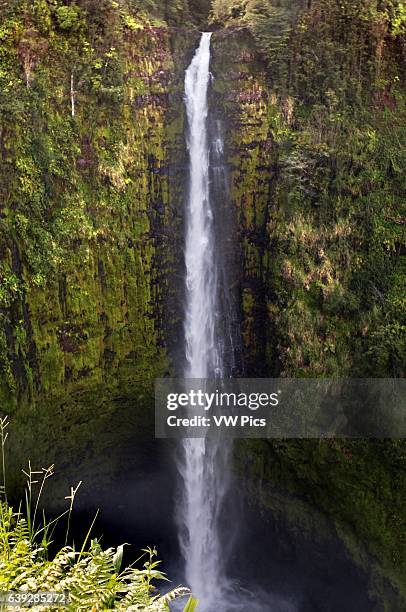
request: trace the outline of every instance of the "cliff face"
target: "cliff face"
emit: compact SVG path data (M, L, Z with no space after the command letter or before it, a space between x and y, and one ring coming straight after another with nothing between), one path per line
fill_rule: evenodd
M272 330L266 316L266 273L269 261L267 229L274 175L275 149L270 126L268 106L270 94L264 65L256 53L254 40L248 30L221 30L213 36L213 104L226 119L226 140L225 144L229 170L230 194L234 206L238 229L237 242L239 246L239 302L243 356L242 370L248 375L264 375L271 371L265 357L272 339Z
M174 278L179 275L183 184L185 152L183 133L183 70L195 45L196 34L191 30L174 34L165 24L110 6L93 16L89 8L57 6L39 2L10 11L1 28L2 87L1 126L1 194L0 299L1 409L10 414L17 432L12 460L20 467L25 449L29 449L33 461L54 457L54 439L65 439L67 454L78 452L90 423L101 432L115 413L117 398L132 398L137 404L141 429L146 389L150 395L154 378L169 368L164 341L166 327L175 328L179 316Z
M404 366L404 307L403 208L404 184L401 170L405 161L399 145L404 141L404 48L395 3L374 11L368 2L363 8L349 2L339 8L335 2L292 3L289 10L282 2L279 10L263 1L264 13L260 13L255 0L242 3L229 1L214 3L214 16L228 26L215 36L215 60L220 77L213 85L223 96L224 111L230 122L228 149L232 173L232 196L238 211L242 257L242 293L243 329L247 372L257 375L267 372L305 376L400 376ZM279 24L283 36L276 41L275 32Z
M313 2L290 22L290 30L275 48L271 29L260 32L259 13L227 13L223 20L228 26L213 37L213 65L215 98L228 121L226 145L231 179L231 196L238 218L240 258L239 304L243 347L243 372L256 376L400 376L404 366L404 263L402 207L404 184L400 170L405 162L399 149L405 115L404 94L403 47L395 28L384 14L371 14L368 19L349 3L338 10L334 3ZM316 541L337 534L346 544L348 552L371 573L371 590L395 609L402 605L388 586L388 581L402 592L404 560L398 545L403 523L403 444L398 441L339 441L241 442L236 449L236 461L250 498L258 500L265 513L270 510L283 530L287 520L295 530L298 525ZM320 530L314 508L320 508L329 521ZM275 26L282 16L269 13L266 18Z
M13 430L12 481L28 453L34 465L80 457L84 451L94 459L100 477L103 467L98 459L126 436L152 432L151 393L153 379L171 368L168 353L176 359L181 339L182 213L186 156L183 129L183 75L199 36L193 26L206 20L209 3L82 1L70 6L38 0L32 3L11 2L0 29L1 89L0 338L1 410L12 415ZM357 14L351 2L330 2L283 3L260 19L254 2L214 2L216 25L227 26L213 34L213 84L211 102L222 121L232 203L237 227L238 275L237 299L242 338L241 372L253 376L399 376L404 362L402 263L402 151L404 115L402 52L397 11ZM399 587L403 566L398 544L402 528L402 447L395 442L271 443L254 441L237 447L236 463L253 498L279 516L288 515L291 525L317 534L313 508L319 508L362 565L370 563L369 554L379 560L376 571L377 589L382 588L382 573ZM62 450L56 458L55 439Z

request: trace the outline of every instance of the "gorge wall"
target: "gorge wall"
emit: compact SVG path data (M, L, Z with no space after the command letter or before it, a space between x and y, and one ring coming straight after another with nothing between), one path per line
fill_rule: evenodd
M103 478L114 447L135 435L150 437L153 424L151 397L154 377L169 372L181 345L183 200L186 154L184 142L183 77L210 7L204 2L119 2L83 0L73 5L38 0L9 3L0 29L1 89L0 335L1 411L11 415L13 452L10 457L10 485L20 484L19 470L29 457L34 465L56 461L57 469L79 468L84 453L93 461L95 478ZM253 376L400 376L404 362L404 221L399 208L403 194L404 56L401 17L393 1L354 9L354 2L213 2L211 22L214 26L211 104L222 116L232 200L238 225L239 261L238 301L242 338L241 373ZM328 518L322 539L335 533L362 567L373 567L373 589L394 598L391 586L402 591L405 563L401 550L404 447L396 441L251 442L236 445L236 466L253 501L261 508L317 540L319 515Z
M182 214L185 153L183 133L183 71L199 34L191 29L172 33L166 23L129 13L110 3L89 7L50 6L46 1L10 8L1 30L2 79L1 163L1 231L0 296L1 410L9 414L16 430L10 469L11 480L21 480L17 473L27 449L34 464L55 460L57 441L64 440L62 456L73 457L89 442L88 427L100 433L93 437L102 444L113 444L111 429L126 429L116 417L117 407L132 398L139 430L151 427L152 417L145 419L155 376L166 372L169 366L164 337L181 317L175 279L181 275ZM176 331L171 342L176 345Z
M376 27L369 39L365 32L371 28L355 11L350 20L343 7L312 2L310 10L296 16L284 40L275 40L273 26L287 14L227 13L219 16L228 27L219 31L213 39L214 96L228 119L226 143L231 177L231 194L238 218L241 267L240 296L244 373L253 376L348 376L369 377L402 376L404 364L404 254L401 211L404 188L400 170L404 162L399 146L405 109L397 83L404 82L404 48L383 15L371 17ZM348 552L372 572L371 591L386 599L389 610L402 605L391 592L390 582L404 593L403 555L398 545L403 522L403 443L399 441L260 441L240 442L236 448L236 460L250 498L260 500L265 515L270 508L282 527L290 514L292 522L316 541L334 533L346 543ZM320 508L328 523L313 511ZM265 19L272 25L265 31ZM366 547L354 544L361 539ZM324 37L316 37L320 27Z

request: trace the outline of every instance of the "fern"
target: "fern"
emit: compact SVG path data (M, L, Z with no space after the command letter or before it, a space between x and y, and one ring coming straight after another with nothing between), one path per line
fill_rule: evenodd
M77 552L69 546L60 549L51 561L45 557L43 547L30 540L28 525L26 519L3 504L0 522L1 545L0 554L0 590L17 590L69 592L70 602L66 609L70 612L78 612L92 610L142 610L154 612L168 611L170 603L182 597L190 595L188 589L181 587L174 589L163 595L158 594L153 583L160 580L166 580L165 575L160 571L155 549L147 549L143 552L146 558L142 568L128 567L120 571L123 547L102 549L97 540L92 540L87 551ZM189 612L194 610L189 601L185 609ZM49 606L48 610L55 609Z
M144 561L142 567L130 566L121 570L124 546L103 550L97 539L89 540L94 521L79 552L66 544L50 559L48 554L49 540L53 527L60 518L66 515L68 519L66 534L67 541L74 498L78 488L71 488L71 494L67 498L70 503L68 510L56 519L47 524L44 514L41 523L38 518L39 500L46 481L52 474L54 466L35 473L28 464L25 513L15 511L9 506L5 493L5 476L0 503L0 591L37 591L68 592L70 601L64 609L70 612L96 612L100 610L167 612L171 602L190 595L189 589L178 587L161 596L155 586L155 582L167 580L165 575L160 570L156 549L146 548L140 560ZM4 459L4 446L6 438L4 421L0 421L0 441ZM60 612L60 607L43 607L33 606L31 610ZM193 612L196 604L190 599L186 606L186 612ZM21 608L15 607L16 612ZM39 488L38 494L35 485Z

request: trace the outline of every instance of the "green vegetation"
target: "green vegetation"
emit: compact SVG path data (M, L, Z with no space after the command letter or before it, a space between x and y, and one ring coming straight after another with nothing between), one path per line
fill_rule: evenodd
M150 549L143 551L146 558L141 569L134 566L121 569L123 547L103 549L97 540L93 539L84 550L78 551L67 545L51 556L46 552L49 544L39 526L37 533L41 538L37 541L31 536L27 521L21 512L15 512L8 506L3 504L0 515L0 568L1 572L0 587L2 591L12 591L21 595L28 590L31 593L42 592L69 593L68 603L63 609L75 612L81 610L139 610L163 612L169 610L169 603L188 594L187 589L177 588L164 595L154 594L156 590L152 583L167 579L157 568L156 551ZM33 606L32 609L59 610L60 606Z
M236 461L249 494L264 507L272 511L277 521L290 523L293 534L299 530L314 542L323 542L337 536L342 539L353 561L370 576L370 592L387 605L388 610L402 609L405 598L404 581L405 553L403 544L405 523L404 503L406 454L404 442L384 440L369 442L362 440L330 440L322 441L304 440L239 441L236 450Z
M226 121L232 197L237 209L242 268L240 278L244 361L248 375L385 377L404 375L405 353L405 95L405 12L402 1L388 0L216 0L211 4L194 0L76 0L10 0L3 3L0 30L0 400L2 409L13 414L18 437L11 459L10 486L18 484L17 468L30 447L34 463L54 454L57 439L67 464L85 448L96 457L109 457L104 450L132 430L126 426L130 414L140 435L148 436L153 424L148 419L153 378L169 371L166 345L180 318L173 301L179 266L184 150L182 95L183 72L210 8L212 24L220 29L213 37L214 98ZM379 576L374 588L380 590L386 579L401 590L406 563L400 552L404 530L404 445L396 441L253 442L241 444L236 452L254 499L277 512L277 490L290 495L292 524L319 507L345 542L352 556L365 567L373 557ZM79 560L85 565L101 554L110 570L115 551L101 553L97 546ZM4 507L14 532L23 517ZM43 564L50 563L41 552L35 553ZM26 550L29 557L40 544Z
M213 19L230 27L230 32L243 27L251 33L263 63L262 70L257 62L257 79L242 78L253 63L239 52L233 69L240 73L238 109L227 103L227 112L236 120L241 117L229 148L234 151L251 140L253 148L237 162L235 200L240 204L240 225L245 236L246 268L253 277L261 276L257 298L250 305L269 321L268 364L286 375L315 376L319 375L396 376L404 374L405 352L405 183L402 169L406 165L404 36L406 19L401 2L339 2L335 0L288 3L252 0L237 2L222 0L213 3ZM227 61L227 38L223 35L218 57ZM263 183L257 194L255 215L249 202L256 185ZM248 342L252 349L252 333L248 332ZM280 40L275 41L274 31L279 32ZM257 333L262 334L263 325L258 325Z
M129 397L136 403L140 435L145 433L143 413L148 407L154 377L168 370L168 361L163 344L163 311L177 250L170 248L169 234L175 234L178 220L173 212L179 205L179 186L169 175L170 159L181 159L183 153L182 108L176 101L183 76L180 58L191 43L185 35L173 42L163 21L132 9L129 4L106 1L73 3L20 0L3 4L0 31L0 151L0 403L2 411L13 415L19 443L10 459L10 479L16 484L25 446L32 449L32 462L40 464L48 458L60 465L52 438L66 441L64 453L74 455L89 444L89 418L93 420L96 441L90 444L108 445L118 431L111 432L119 401L124 405ZM38 432L37 444L32 445L33 431Z
M164 595L160 595L153 583L168 580L158 568L155 549L146 549L136 564L122 569L124 546L104 550L97 539L90 539L91 527L80 549L67 545L74 501L80 485L74 487L66 498L69 503L68 509L60 516L48 521L43 510L40 514L41 496L47 481L53 475L53 466L34 472L30 464L25 474L27 478L25 506L21 504L17 512L7 503L6 486L5 449L8 422L5 418L0 420L0 436L2 455L2 477L0 508L0 591L12 591L22 596L26 593L48 592L68 594L68 599L63 609L74 612L80 611L117 610L140 610L162 612L168 611L170 602L189 595L189 591L182 587L174 588ZM65 546L55 551L53 536L56 526L67 519ZM197 602L190 597L184 612L194 612ZM30 609L59 610L59 606L34 606ZM142 559L142 568L137 567Z
M233 200L238 210L243 269L241 281L243 317L242 326L246 374L308 377L329 376L388 377L404 375L405 353L405 164L405 121L404 16L400 3L340 2L329 0L322 2L214 2L215 23L227 26L213 38L216 101L228 119L227 146L230 162ZM405 522L404 441L310 441L241 441L236 450L238 470L252 496L274 512L291 516L293 531L301 524L317 540L314 509L319 507L358 564L372 572L371 587L384 601L387 578L403 594L406 563L402 550ZM254 11L261 4L267 10Z
M0 368L2 372L0 391L2 407L8 411L30 405L42 394L58 402L65 397L67 387L107 385L113 394L118 385L132 384L134 373L127 370L132 354L137 353L138 379L151 382L155 373L167 367L164 353L159 347L159 332L152 313L160 311L165 278L157 286L157 229L168 210L159 210L168 203L169 181L167 173L169 150L177 134L168 135L169 116L168 91L175 88L176 70L168 33L158 23L115 2L85 2L67 6L60 2L6 2L0 33L1 91L1 147L0 192L2 201L0 259Z

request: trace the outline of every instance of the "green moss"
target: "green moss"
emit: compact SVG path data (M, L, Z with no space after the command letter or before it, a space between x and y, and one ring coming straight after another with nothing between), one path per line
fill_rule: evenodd
M404 480L403 472L404 454L397 452L403 446L398 442L398 450L391 441L381 441L373 445L365 441L347 441L331 440L326 442L302 441L253 441L241 441L236 447L237 476L244 479L244 485L265 510L284 518L292 529L300 529L314 542L328 540L333 534L342 539L354 561L371 576L370 591L383 602L393 602L393 592L388 585L388 578L398 595L397 605L401 606L401 600L405 596L403 579L405 558L399 543L404 525L404 515L402 511Z
M338 45L337 32L319 23L312 11L320 10L319 2L303 18L316 20L294 36L284 51L300 84L283 82L282 74L270 74L255 54L248 32L230 27L213 37L216 102L230 122L226 146L232 179L232 195L239 221L242 262L241 293L242 335L246 374L257 376L398 376L402 374L404 313L400 299L403 264L399 236L403 189L398 171L400 128L405 114L403 88L399 85L396 105L379 103L379 85L371 81L368 64L362 78L362 89L356 106L347 99L353 84L347 71L341 89L329 90L331 83L315 84L311 73L301 80L303 55L328 43L317 38L319 29L327 28L331 50ZM321 442L311 441L253 442L239 445L237 470L256 501L275 512L286 512L294 530L300 524L317 540L315 518L320 511L336 534L344 541L351 556L371 573L371 587L383 601L390 601L387 578L404 600L404 564L399 545L405 517L400 503L406 486L402 475L405 446L395 441ZM388 74L397 69L400 58L389 35L384 63ZM324 7L320 18L329 21ZM330 64L323 74L334 74Z
M60 462L54 440L65 441L59 454L67 462L85 448L99 458L126 433L126 419L133 418L140 435L151 431L152 379L170 368L164 344L165 327L178 325L179 314L173 306L181 235L182 165L185 161L182 94L183 71L199 33L169 33L163 19L192 21L187 3L136 2L142 11L102 0L94 13L43 2L14 3L6 8L0 31L1 188L0 311L1 407L13 413L17 441L13 461L15 475L30 448L33 463ZM260 3L250 2L246 13L236 2L221 19L233 26L213 35L213 101L226 122L226 149L241 246L241 314L246 374L255 375L314 376L399 376L404 365L404 316L402 246L404 103L397 16L356 4L313 1L309 9L291 19L278 40L275 28L291 10L282 2L279 12L254 10ZM331 523L361 565L369 563L365 550L376 558L376 584L386 575L398 587L404 564L398 553L402 514L398 503L405 483L400 479L402 449L395 443L321 443L304 441L274 444L256 442L242 447L241 456L252 460L245 473L252 483L260 478L263 486L252 489L255 499L281 513L284 506L290 521L315 536L314 507L326 517L322 535L327 538ZM71 84L76 101L72 117ZM275 496L274 484L286 493ZM109 469L106 462L96 470Z
M91 446L99 454L126 432L109 424L121 410L120 418L127 419L133 410L140 435L150 435L153 425L145 413L151 414L154 378L167 372L169 365L162 324L170 280L179 264L170 240L160 239L162 222L168 235L179 221L171 211L178 209L184 183L169 174L170 161L184 155L182 96L184 61L197 34L175 38L162 21L159 25L121 5L99 5L97 18L76 7L55 7L40 30L38 13L19 2L6 15L0 34L1 78L7 98L1 108L3 160L0 191L6 209L1 218L0 271L0 304L1 410L13 413L14 451L11 459L10 482L19 482L18 473L27 454L37 466L53 459L62 465ZM75 97L75 111L72 117L71 78Z

